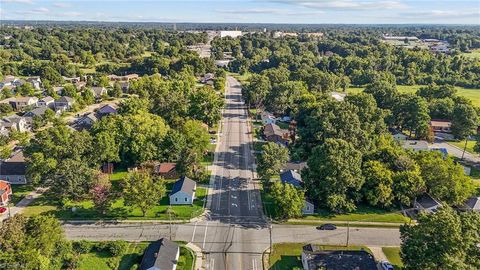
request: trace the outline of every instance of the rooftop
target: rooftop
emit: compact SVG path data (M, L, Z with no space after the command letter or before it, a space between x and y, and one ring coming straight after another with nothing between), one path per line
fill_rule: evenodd
M309 269L317 269L340 270L377 270L377 266L374 257L369 253L363 250L353 251L344 251L340 250L336 251L318 250L315 246L311 245L307 245L303 247L303 252L307 261Z
M185 176L183 176L177 181L176 181L174 185L170 194L171 195L181 191L188 194L193 195L194 191L195 193L196 182Z
M166 270L175 269L177 262L177 255L179 252L179 248L177 244L165 238L162 238L150 244L145 251L139 268L141 270L153 269Z

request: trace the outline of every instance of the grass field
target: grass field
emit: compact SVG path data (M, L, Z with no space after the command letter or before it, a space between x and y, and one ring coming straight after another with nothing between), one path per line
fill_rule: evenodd
M301 257L302 247L306 244L298 243L281 243L279 244L274 244L272 251L269 258L269 266L265 269L274 270L283 270L302 269ZM332 246L322 245L317 247L323 250L366 250L367 252L371 252L368 248L361 246L351 246L347 247L343 246Z
M27 184L25 185L12 185L12 190L13 194L11 202L15 205L27 195L35 189L31 184Z
M71 219L134 219L138 220L147 219L167 220L170 218L166 210L170 207L168 194L169 194L173 185L173 181L167 181L167 194L161 199L157 205L148 210L144 218L139 208L125 206L123 198L117 199L104 216L100 215L94 208L92 200L86 200L78 202L68 202L62 209L59 204L54 194L46 194L36 199L32 204L25 208L23 213L27 216L39 214L51 214L60 219L66 220ZM197 187L196 198L193 205L177 205L171 206L172 212L171 219L178 220L188 220L203 213L204 200L206 199L207 191L205 188ZM112 186L115 188L115 181ZM76 209L73 213L72 208Z
M382 247L382 250L387 258L388 261L394 265L395 269L400 269L404 266L403 265L400 255L400 248L398 247Z
M479 106L480 106L480 89L472 89L460 87L455 87L457 90L457 94L464 97L468 98L472 101L474 105ZM399 92L404 93L414 93L420 88L425 86L422 85L414 85L410 86L404 85L397 85L397 88ZM365 87L352 87L347 89L347 93L358 93L363 91Z
M477 50L472 50L471 52L467 53L462 53L461 55L469 59L475 59L480 60L480 49L475 49Z
M109 266L109 261L114 260L118 260L119 262L118 270L124 270L137 269L137 268L141 261L143 253L149 243L147 242L143 242L139 243L129 243L128 250L125 255L121 256L113 257L107 252L92 251L88 253L80 255L78 267L79 270L98 270L111 269ZM180 244L180 254L177 266L177 270L189 270L193 269L194 260L194 256L192 252L182 244Z
M467 146L466 151L470 153L474 153L474 147L476 143L477 142L472 140L467 142ZM461 149L464 149L465 145L465 141L450 141L452 142L448 142L448 143L457 147Z

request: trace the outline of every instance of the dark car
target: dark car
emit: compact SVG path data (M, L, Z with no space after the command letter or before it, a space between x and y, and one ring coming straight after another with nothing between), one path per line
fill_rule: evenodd
M317 230L335 230L338 228L333 224L324 224L322 225L317 227Z

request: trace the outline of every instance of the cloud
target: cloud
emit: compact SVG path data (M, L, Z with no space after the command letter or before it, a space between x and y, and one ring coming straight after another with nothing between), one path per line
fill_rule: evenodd
M308 8L326 10L355 10L378 9L402 9L407 8L407 5L399 1L390 0L376 1L364 1L342 0L328 0L324 1L300 0L276 0L273 2L278 2L288 4L297 5Z
M27 4L31 4L34 2L31 0L1 0L2 2L9 3L20 3Z
M71 6L70 4L61 2L56 2L58 3L53 3L53 6L61 8L66 8Z
M246 15L249 14L268 14L279 15L292 16L296 16L305 15L303 16L311 15L315 15L324 14L324 12L322 11L294 11L282 9L274 9L256 8L253 8L249 9L220 9L214 10L218 13L237 14L235 15L242 14Z
M36 8L31 10L18 11L14 11L14 13L19 14L29 14L33 15L40 14L46 14L50 12L50 10L44 7L38 7L40 8Z
M475 17L480 18L480 11L478 10L430 10L430 11L408 12L401 13L400 15L406 18L410 18L419 19L424 18L435 19L445 18L468 17Z

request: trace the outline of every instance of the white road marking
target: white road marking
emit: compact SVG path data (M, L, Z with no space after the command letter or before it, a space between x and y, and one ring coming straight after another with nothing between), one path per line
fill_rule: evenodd
M238 207L238 205L234 203L230 204L235 207Z
M208 227L208 223L207 221L205 228L204 236L202 248L205 248L205 244L206 238Z
M191 241L193 244L194 240L195 234L197 226L197 223L199 222L195 222L195 223L192 235Z
M213 270L214 268L214 264L215 260L212 258L211 257L210 262L208 269L209 269Z

